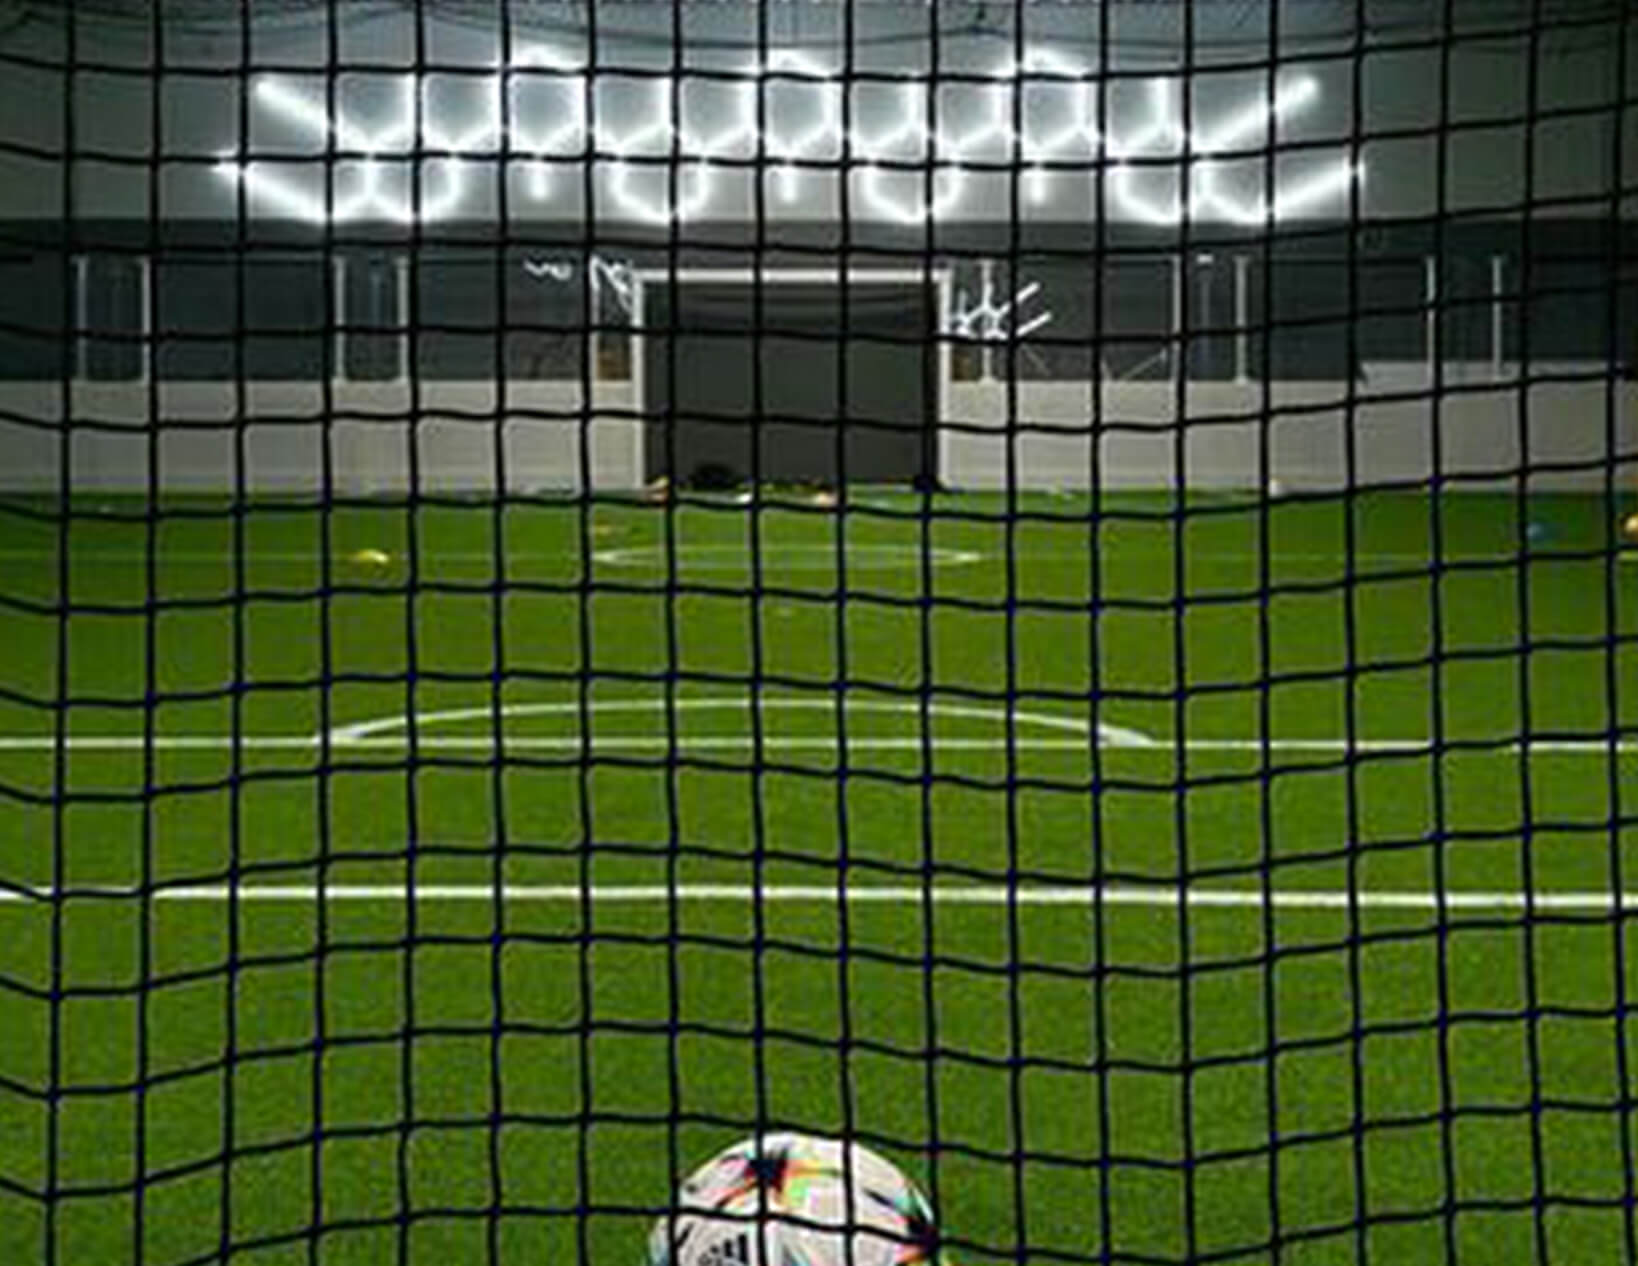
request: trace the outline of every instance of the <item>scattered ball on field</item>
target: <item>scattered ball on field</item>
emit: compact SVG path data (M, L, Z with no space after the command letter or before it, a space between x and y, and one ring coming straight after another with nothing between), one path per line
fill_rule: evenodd
M776 1133L746 1140L711 1159L681 1184L672 1212L658 1218L648 1243L647 1266L934 1266L940 1261L933 1211L916 1186L887 1160L858 1144L791 1133Z
M1638 545L1638 513L1626 515L1621 524L1622 537L1629 543Z
M1269 479L1267 486L1267 495L1270 500L1282 498L1285 491L1284 486L1280 480L1276 479Z
M378 549L369 548L356 551L351 556L351 561L365 565L378 566L388 564L391 560L391 556L386 552Z
M597 538L606 538L618 535L622 529L610 524L598 524L591 527L592 535Z

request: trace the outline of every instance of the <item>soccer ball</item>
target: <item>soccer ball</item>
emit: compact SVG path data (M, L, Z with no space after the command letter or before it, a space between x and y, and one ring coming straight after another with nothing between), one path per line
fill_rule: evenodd
M660 1216L648 1240L647 1266L681 1266L904 1266L937 1260L936 1233L931 1208L912 1182L886 1160L858 1144L791 1133L775 1133L743 1141L711 1158L680 1186L674 1213ZM851 1255L846 1238L851 1229Z

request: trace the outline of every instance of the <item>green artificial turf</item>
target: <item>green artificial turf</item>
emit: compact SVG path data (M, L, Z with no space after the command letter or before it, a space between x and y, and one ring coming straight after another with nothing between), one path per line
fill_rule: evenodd
M756 571L745 506L552 503L224 507L208 501L78 503L65 543L47 505L0 507L0 1037L0 1262L633 1265L674 1178L758 1123L863 1137L931 1190L957 1261L1606 1262L1630 1260L1635 1042L1617 1013L1638 990L1628 929L1591 904L1520 911L1519 896L1634 889L1635 750L1598 744L1638 720L1635 571L1612 554L1613 507L1597 499L1389 494L1276 502L1140 497L919 498L868 494L845 519L799 502L762 508ZM1434 893L1483 895L1439 910Z

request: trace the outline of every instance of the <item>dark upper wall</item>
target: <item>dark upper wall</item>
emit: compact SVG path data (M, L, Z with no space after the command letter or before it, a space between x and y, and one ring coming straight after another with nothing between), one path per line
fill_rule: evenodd
M1281 84L1311 75L1319 91L1283 122L1274 184L1300 179L1303 162L1363 161L1366 181L1279 225L1277 249L1259 244L1266 231L1211 219L1186 226L1190 256L1225 245L1255 270L1231 287L1227 260L1187 263L1187 325L1233 323L1235 294L1250 295L1249 324L1291 320L1292 371L1335 377L1354 333L1364 357L1418 359L1426 354L1425 261L1437 258L1439 324L1447 356L1488 356L1498 309L1505 355L1525 336L1532 354L1601 360L1638 342L1631 264L1638 251L1638 14L1622 22L1623 0L1540 0L1545 22L1531 30L1532 5L1508 0L1369 0L1365 32L1355 31L1356 0L1240 4L1044 5L974 7L860 4L850 13L836 5L601 5L597 10L599 140L631 135L674 56L673 17L682 24L684 64L693 71L742 67L753 44L834 53L846 28L859 75L924 74L938 64L938 110L959 123L983 85L948 78L990 70L1015 42L1111 72L1111 129L1129 138L1141 130L1148 82L1192 65L1198 120L1208 130L1267 90L1271 50L1278 53ZM368 95L410 65L438 65L453 103L493 65L500 46L494 23L456 19L476 8L422 0L419 25L401 4L347 0L326 20L263 20L250 29L151 29L78 15L0 27L0 254L14 246L0 303L0 334L23 334L51 366L76 302L75 266L97 269L79 286L99 304L82 319L133 338L139 294L119 259L200 247L324 246L353 257L367 243L497 243L494 165L480 161L448 217L414 227L361 219L340 225L303 224L215 171L220 154L241 144L297 161L281 169L298 185L322 178L322 145L253 96L254 84L272 71L322 97L327 65L345 66L336 91ZM1054 376L1085 377L1094 274L1111 301L1100 332L1131 333L1138 358L1178 320L1165 286L1179 231L1142 222L1129 199L1110 196L1100 221L1096 171L1066 171L1043 204L1016 203L1007 173L968 177L967 198L931 224L896 225L855 191L845 218L834 183L813 175L795 202L757 204L728 172L700 218L676 230L636 221L604 162L587 212L585 171L572 162L557 170L548 197L534 197L522 172L509 185L507 244L583 263L588 252L655 265L744 267L754 246L767 266L830 264L845 247L862 263L1020 258L1019 278L1044 280L1057 318L1040 337ZM217 329L239 292L233 267L192 261L158 265L159 327ZM274 313L278 327L322 324L330 273L313 257L277 263L294 313ZM564 25L509 28L511 47L589 48L567 4ZM876 135L894 117L879 83L856 100L858 130ZM1185 353L1190 372L1210 378L1226 372L1221 332ZM687 79L685 113L709 114L710 83ZM281 374L305 370L287 338L267 344ZM466 287L474 313L517 313L475 284ZM176 365L211 364L211 344L177 342ZM1129 266L1087 267L1101 251L1137 255ZM1171 172L1163 165L1144 177L1163 194ZM470 261L458 275L490 279L491 267ZM33 374L33 360L11 354L11 374ZM418 249L417 266L455 268ZM1267 170L1253 162L1238 173L1255 184ZM127 369L133 353L127 344L110 355ZM67 253L106 257L76 266Z
M1638 288L1626 265L1638 258L1638 222L1493 220L1379 225L1362 233L1315 226L1303 237L1180 252L1166 234L1125 229L1105 234L1107 250L1090 250L1084 225L1036 225L1028 243L1011 242L1006 226L972 223L951 228L928 255L907 234L881 235L874 250L848 256L855 267L946 271L956 292L945 328L959 340L985 335L955 318L989 292L999 299L1020 293L1018 376L1051 379L1168 379L1180 368L1199 382L1251 377L1340 380L1367 363L1429 361L1632 363L1638 344ZM174 380L313 380L338 375L365 382L398 377L413 330L418 374L429 379L580 378L584 332L595 322L622 329L634 313L605 280L597 307L588 303L610 265L667 272L725 268L749 277L748 225L708 224L673 248L655 235L612 232L589 239L581 223L537 224L500 242L491 225L454 224L435 234L259 232L248 250L231 223L171 221L159 233L140 221L86 222L59 244L56 222L0 222L0 378L59 380L66 372L108 383L137 379L149 348L156 377ZM766 269L836 269L835 225L787 221L754 261Z
M1015 46L1049 50L1078 66L1110 70L1108 130L1131 142L1148 126L1148 80L1193 65L1192 122L1199 136L1267 92L1270 51L1278 52L1281 84L1308 75L1318 92L1283 119L1273 187L1287 190L1327 165L1359 159L1367 174L1356 195L1339 191L1308 209L1324 219L1517 214L1526 201L1548 217L1632 215L1638 203L1638 21L1620 22L1621 0L1550 0L1542 27L1530 29L1530 6L1506 0L1460 0L1444 30L1427 16L1446 7L1407 0L1367 4L1368 31L1354 31L1355 0L1288 0L1280 5L1028 5L1016 31L1011 6L991 6L979 32L974 8L910 5L687 6L676 12L687 69L732 72L757 43L833 56L850 30L853 69L864 76L927 73L935 62L928 24L938 21L937 74L983 75ZM494 65L500 47L494 23L456 19L474 8L423 3L420 23L397 4L345 3L331 20L267 20L246 31L121 26L88 16L33 19L0 35L0 219L98 219L235 219L240 191L214 165L238 145L300 161L276 169L290 189L320 187L323 144L251 90L260 73L277 67L287 84L322 97L326 65L349 67L336 82L351 119L378 130L384 110L365 101L392 85L378 76L419 64L447 68L432 89L440 118L471 108L474 71ZM651 115L677 55L668 5L598 7L597 142L633 136ZM505 195L511 220L632 223L663 191L667 170L662 161L624 181L604 162L587 205L584 175L572 161L556 167L548 195L536 196L528 172L514 172ZM1015 211L1043 221L1086 224L1098 217L1100 183L1085 169L1062 173L1040 206L1015 201L1008 174L971 175L944 222L1009 222ZM859 233L878 233L892 206L911 207L919 189L913 170L869 188L857 177L845 208ZM836 221L845 210L834 181L815 173L789 205L773 197L761 211L766 221ZM1161 165L1120 193L1105 172L1102 204L1111 222L1137 221L1142 197L1164 202L1175 170ZM744 170L718 170L702 214L717 220L756 220L758 208ZM493 163L472 163L448 211L466 219L493 219L502 204ZM581 8L564 6L565 24L509 28L510 45L587 53ZM908 107L892 84L862 86L850 105L857 132L878 136ZM952 130L976 126L983 84L942 82L933 101ZM707 129L723 125L724 85L689 79L682 114ZM1224 180L1242 206L1263 187L1265 165L1243 161ZM282 209L261 185L242 205L258 218ZM429 168L428 200L456 187ZM533 112L549 113L560 83L543 87ZM74 151L72 191L66 190L63 153ZM1007 163L1006 145L976 152ZM1066 102L1041 99L1048 114Z

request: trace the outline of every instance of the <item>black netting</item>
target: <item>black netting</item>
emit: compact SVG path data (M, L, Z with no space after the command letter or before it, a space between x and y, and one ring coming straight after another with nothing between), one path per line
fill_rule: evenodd
M1637 1262L1632 1071L1638 520L1638 16L1606 0L851 3L98 0L0 3L0 1262L96 1264L730 1263ZM684 1199L678 1184L732 1145L757 1138Z

